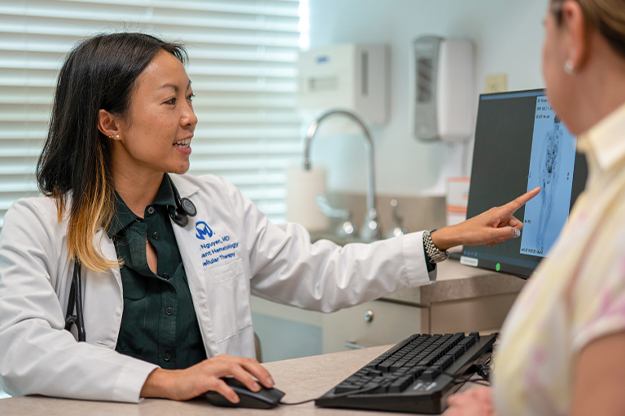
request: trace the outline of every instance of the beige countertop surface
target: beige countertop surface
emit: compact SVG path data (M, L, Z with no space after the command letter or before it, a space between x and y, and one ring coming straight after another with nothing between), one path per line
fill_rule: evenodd
M138 404L131 404L61 399L37 396L0 399L0 415L15 416L31 416L35 415L58 416L97 416L101 415L128 416L163 416L170 415L181 416L241 414L250 415L309 415L318 414L326 416L354 414L367 415L398 414L374 411L316 408L313 402L293 406L282 405L270 410L214 407L203 399L181 402L156 399L147 399ZM321 396L345 378L392 346L388 345L358 350L273 362L264 364L271 373L276 383L276 387L285 392L284 402L297 402Z
M432 284L416 288L404 290L382 298L417 304L426 305L431 303L457 300L514 293L518 293L525 284L525 280L512 275L494 272L487 270L463 265L457 260L450 259L437 265L437 280Z

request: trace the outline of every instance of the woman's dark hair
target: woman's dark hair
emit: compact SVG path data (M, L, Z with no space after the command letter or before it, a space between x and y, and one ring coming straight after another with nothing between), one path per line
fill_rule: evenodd
M589 28L596 30L606 39L613 49L623 58L625 58L625 0L573 0L579 4L582 10ZM558 25L563 23L562 4L567 0L551 0L552 9Z
M77 45L68 55L59 74L48 135L37 164L37 178L39 189L46 195L56 199L59 223L66 214L66 207L70 202L67 238L69 253L89 269L102 270L113 265L102 253L100 247L94 247L93 238L100 229L108 227L113 213L114 192L108 138L98 130L98 116L100 108L120 117L127 115L136 80L160 50L164 50L174 55L184 64L187 58L185 48L178 44L168 43L150 35L139 33L115 33L94 36Z

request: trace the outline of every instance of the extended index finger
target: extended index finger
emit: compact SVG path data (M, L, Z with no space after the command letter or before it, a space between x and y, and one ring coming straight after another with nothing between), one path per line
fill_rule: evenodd
M513 214L526 203L533 198L539 193L541 189L540 187L537 187L518 197L512 201L502 207L509 215Z

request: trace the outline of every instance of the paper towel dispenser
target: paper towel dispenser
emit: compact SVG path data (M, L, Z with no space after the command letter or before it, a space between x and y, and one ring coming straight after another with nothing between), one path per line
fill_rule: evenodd
M353 111L364 118L369 124L384 124L387 120L387 71L388 47L384 45L366 45L344 44L312 49L308 51L300 52L298 67L298 87L297 102L298 108L325 110L332 108L339 108Z
M423 140L435 140L458 141L470 137L473 132L473 103L477 100L474 96L473 49L471 42L466 40L449 40L433 36L424 36L415 40L412 45L413 55L411 61L412 84L411 88L412 130L416 138Z

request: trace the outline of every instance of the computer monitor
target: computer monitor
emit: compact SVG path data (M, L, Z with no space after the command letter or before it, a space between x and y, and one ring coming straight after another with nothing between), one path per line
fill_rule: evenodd
M587 171L585 156L576 152L576 140L555 115L548 102L544 90L523 91L480 95L467 212L468 219L492 207L502 205L538 186L542 187L540 194L515 213L515 217L524 222L521 237L490 247L484 246L463 246L461 264L512 274L527 278L548 253L568 218L571 207L585 186Z

